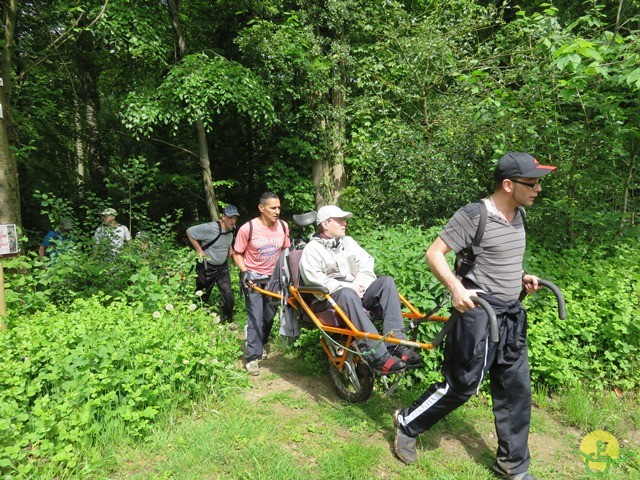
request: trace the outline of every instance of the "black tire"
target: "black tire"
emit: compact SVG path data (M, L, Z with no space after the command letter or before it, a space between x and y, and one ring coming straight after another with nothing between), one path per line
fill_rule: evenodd
M354 384L347 373L347 368L353 368L354 363L345 363L344 371L339 371L337 367L331 359L327 356L329 375L339 397L349 402L356 403L360 403L369 399L372 394L374 385L374 375L370 368L361 360L355 364L355 375L358 381L359 385Z

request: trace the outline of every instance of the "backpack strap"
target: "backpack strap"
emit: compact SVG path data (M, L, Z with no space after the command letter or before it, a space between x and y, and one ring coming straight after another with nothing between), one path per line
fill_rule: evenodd
M488 213L485 202L482 199L479 203L480 212L480 216L478 225L473 242L470 246L457 253L454 272L460 279L465 278L468 273L475 267L475 258L485 251L480 245L486 228ZM526 216L524 208L520 206L516 210L516 214L519 213L523 220L523 228L526 228L525 220Z
M475 265L475 260L477 256L481 254L484 250L480 245L486 226L488 214L486 205L482 199L479 203L480 215L478 226L472 244L468 247L458 252L454 271L459 278L463 278L472 270Z
M249 220L249 233L247 241L247 245L249 244L252 238L253 229L253 225L252 220ZM281 219L278 219L281 226L286 240L287 235L286 234L285 222Z
M224 232L222 230L222 226L220 221L217 221L218 226L219 230L218 235L211 241L205 245L201 247L203 251L207 250L210 247L219 239L221 235L225 235L234 232L231 230Z
M517 212L519 212L522 218L523 223L523 227L525 230L526 232L526 213L524 207L520 206L517 207Z

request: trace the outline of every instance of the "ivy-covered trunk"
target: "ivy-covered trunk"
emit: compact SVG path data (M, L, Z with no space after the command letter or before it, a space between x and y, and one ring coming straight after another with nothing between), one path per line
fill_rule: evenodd
M338 204L342 188L346 187L346 174L344 166L345 127L344 120L345 97L343 89L341 85L331 91L331 105L329 117L322 120L321 126L325 140L325 155L315 159L312 164L312 172L314 184L316 188L316 204L318 208L328 204Z

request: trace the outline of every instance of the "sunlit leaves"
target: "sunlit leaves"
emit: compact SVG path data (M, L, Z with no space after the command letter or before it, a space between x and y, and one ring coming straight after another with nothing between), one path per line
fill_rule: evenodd
M173 66L164 80L155 90L150 88L133 92L128 97L124 114L124 125L139 134L150 135L155 125L168 125L176 133L181 122L194 123L201 119L206 129L211 129L213 118L229 111L236 111L264 125L269 125L275 121L274 110L268 93L260 79L249 70L235 62L229 61L220 56L209 56L203 53L199 53L186 56L180 63Z

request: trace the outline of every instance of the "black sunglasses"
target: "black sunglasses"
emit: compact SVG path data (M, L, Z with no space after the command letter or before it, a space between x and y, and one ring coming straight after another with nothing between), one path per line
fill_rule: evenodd
M525 182L513 179L510 179L511 182L523 185L525 185L531 188L531 189L535 189L537 187L541 185L541 183L542 182L538 181L534 183Z

